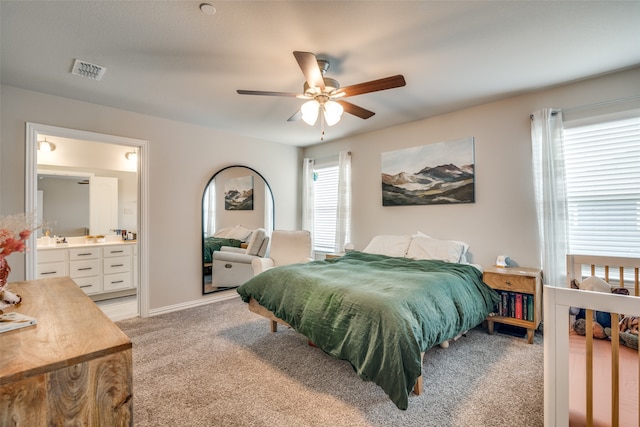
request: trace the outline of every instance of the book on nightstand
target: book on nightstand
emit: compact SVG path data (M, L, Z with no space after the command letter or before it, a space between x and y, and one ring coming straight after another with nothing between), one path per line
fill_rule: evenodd
M0 314L0 333L22 328L33 325L37 324L37 319L20 313L14 312Z
M515 293L515 318L520 319L522 319L523 312L522 307L523 299L523 295L519 293Z

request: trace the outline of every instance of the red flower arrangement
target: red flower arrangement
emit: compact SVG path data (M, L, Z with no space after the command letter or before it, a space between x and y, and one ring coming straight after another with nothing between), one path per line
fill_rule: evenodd
M26 252L28 249L25 241L31 236L31 233L39 227L36 223L34 216L25 214L17 214L0 218L0 311L10 305L21 303L21 297L7 290L7 279L11 269L8 264L6 257L12 253L17 252Z
M20 214L0 217L0 257L5 257L14 252L24 252L27 250L26 241L30 236L33 231L39 228L36 223L32 215Z

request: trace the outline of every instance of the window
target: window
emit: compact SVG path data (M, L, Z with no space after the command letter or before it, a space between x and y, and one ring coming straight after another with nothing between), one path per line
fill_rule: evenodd
M640 118L636 112L635 117L583 122L564 122L563 143L565 159L566 186L570 253L591 254L617 256L638 256L640 252Z
M338 188L339 170L338 165L332 165L328 166L316 166L314 169L314 228L313 232L314 240L314 250L322 252L330 252L334 251L336 240L336 230L338 199Z

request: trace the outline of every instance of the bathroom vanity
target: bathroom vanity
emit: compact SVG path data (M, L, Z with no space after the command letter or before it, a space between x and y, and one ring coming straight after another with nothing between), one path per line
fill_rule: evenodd
M88 295L95 301L110 298L132 295L136 295L138 284L136 267L137 265L137 242L117 239L108 239L103 243L86 242L84 238L70 237L67 244L38 244L37 251L37 279L68 276Z

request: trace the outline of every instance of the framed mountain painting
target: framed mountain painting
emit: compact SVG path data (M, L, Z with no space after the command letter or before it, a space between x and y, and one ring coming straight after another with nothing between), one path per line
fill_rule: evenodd
M436 143L388 152L381 153L382 177L382 206L428 205L437 204L471 203L475 202L474 145L474 137L459 140Z
M225 184L225 210L253 210L253 176L242 177L229 179Z

